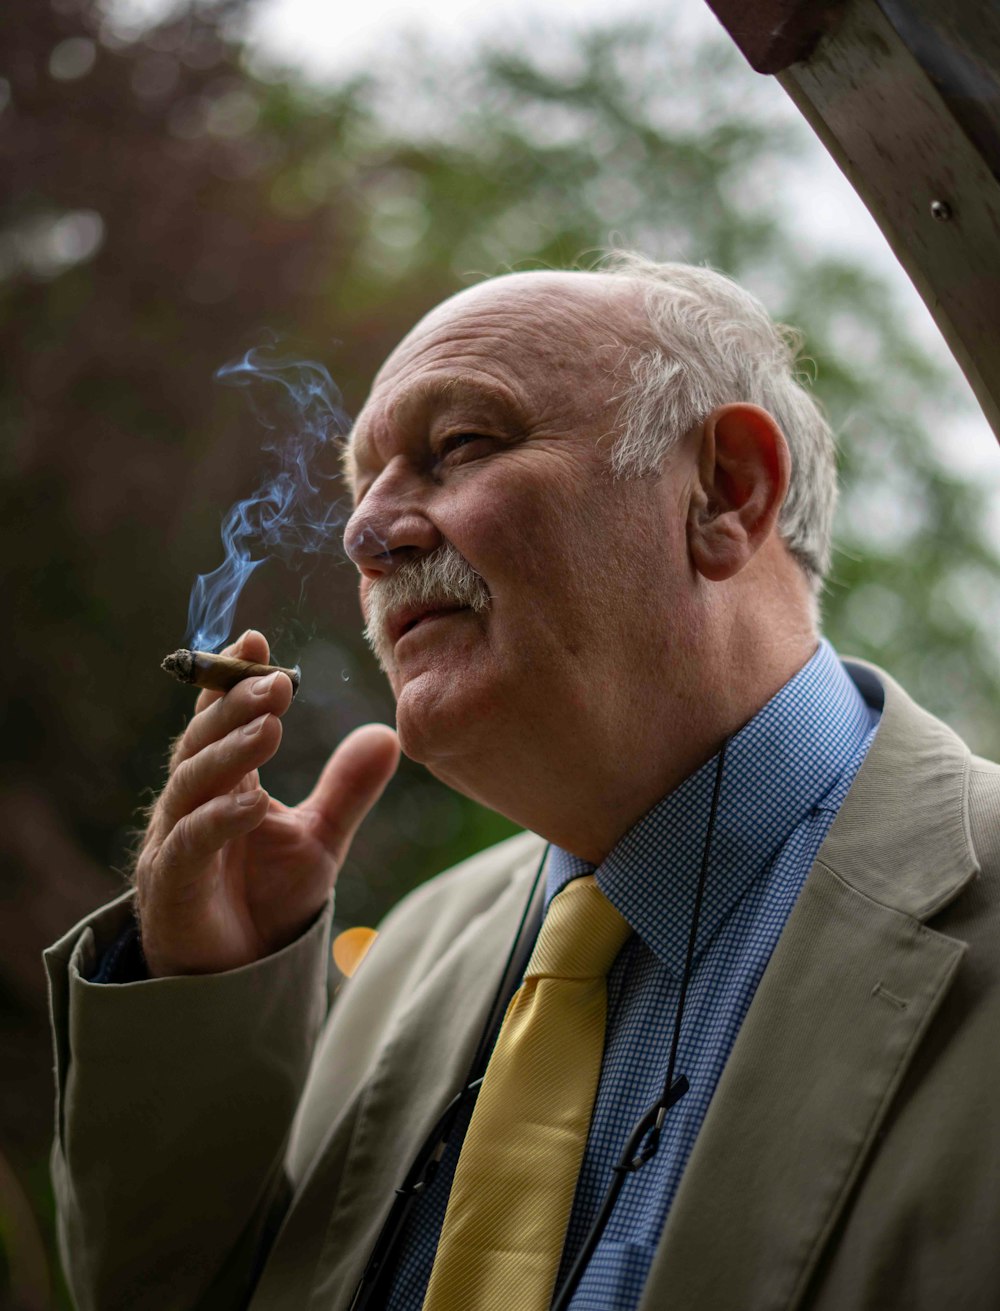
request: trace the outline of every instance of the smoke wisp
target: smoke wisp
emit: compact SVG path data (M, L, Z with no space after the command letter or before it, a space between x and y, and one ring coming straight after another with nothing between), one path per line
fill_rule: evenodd
M245 388L254 416L269 433L262 447L268 459L268 474L250 496L234 504L222 523L223 563L211 573L197 577L190 596L186 645L195 650L217 651L231 635L238 599L251 574L273 556L301 569L304 557L339 553L344 514L330 485L331 475L320 472L316 460L323 448L341 441L351 425L338 390L325 366L314 361L274 357L268 347L251 348L241 359L221 367L214 376L224 384Z

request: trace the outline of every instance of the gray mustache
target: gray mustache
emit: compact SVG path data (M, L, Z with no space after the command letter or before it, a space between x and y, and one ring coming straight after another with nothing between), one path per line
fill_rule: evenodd
M402 608L447 604L469 607L478 614L489 605L490 595L484 580L468 563L453 545L445 543L428 554L408 561L391 574L373 583L366 596L367 621L363 635L384 669L391 656L392 646L387 629L388 617Z

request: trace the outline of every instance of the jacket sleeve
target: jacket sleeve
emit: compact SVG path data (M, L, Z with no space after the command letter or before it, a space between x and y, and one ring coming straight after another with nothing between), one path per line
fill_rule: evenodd
M130 894L90 916L46 952L55 1045L57 1101L53 1170L61 1253L78 1311L233 1311L247 1305L260 1263L289 1198L282 1164L287 1138L327 1006L327 965L330 906L295 943L257 963L218 975L180 977L111 985L88 982L102 954L129 923L132 913Z

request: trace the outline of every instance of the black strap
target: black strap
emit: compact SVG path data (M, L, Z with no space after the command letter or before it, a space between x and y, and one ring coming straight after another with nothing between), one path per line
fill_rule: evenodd
M554 1296L550 1311L566 1311L606 1227L626 1179L650 1161L658 1150L662 1126L667 1112L690 1088L685 1075L674 1081L674 1074L684 1009L693 966L698 929L710 861L728 739L723 744L718 757L711 805L690 927L684 968L679 991L665 1081L662 1093L634 1125L618 1161L612 1168L612 1176L598 1212L565 1280Z

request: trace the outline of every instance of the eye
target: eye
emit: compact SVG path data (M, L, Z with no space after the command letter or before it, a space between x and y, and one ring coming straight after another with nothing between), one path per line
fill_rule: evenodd
M479 443L487 443L493 440L482 434L473 432L464 432L449 435L441 440L437 447L436 458L438 462L446 461L457 453L465 451Z

